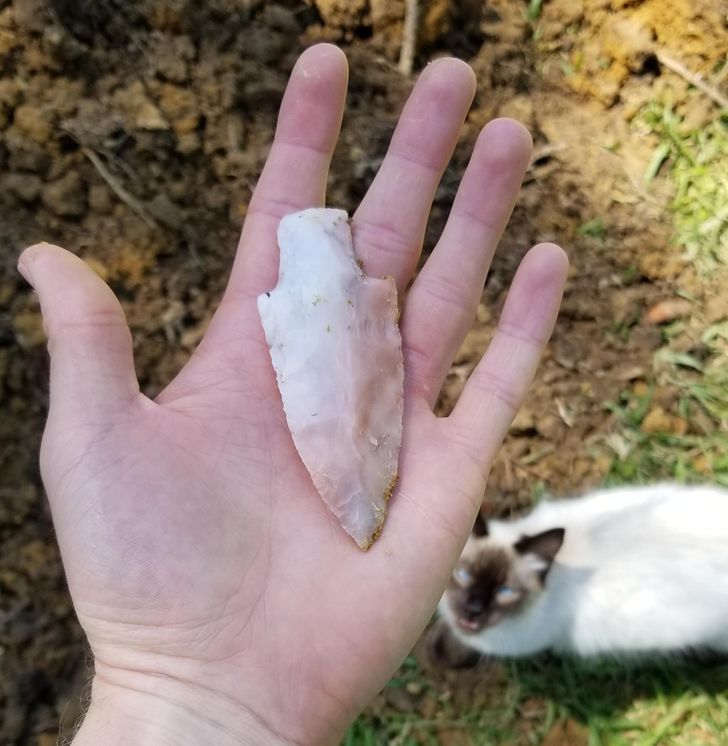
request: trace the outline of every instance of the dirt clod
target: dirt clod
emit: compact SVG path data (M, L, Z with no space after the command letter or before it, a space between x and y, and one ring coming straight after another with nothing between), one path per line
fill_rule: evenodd
M82 216L86 209L87 204L85 184L79 173L75 171L71 171L60 178L48 184L43 188L41 198L44 206L54 214L60 217L73 218Z

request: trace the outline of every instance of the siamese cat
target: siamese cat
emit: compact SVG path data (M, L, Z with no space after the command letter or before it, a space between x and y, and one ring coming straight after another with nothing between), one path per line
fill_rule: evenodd
M728 492L712 486L657 485L599 491L578 499L543 502L528 515L512 522L478 519L440 603L441 628L470 652L496 656L525 656L548 650L581 656L657 654L702 649L728 653ZM435 641L442 648L447 640Z

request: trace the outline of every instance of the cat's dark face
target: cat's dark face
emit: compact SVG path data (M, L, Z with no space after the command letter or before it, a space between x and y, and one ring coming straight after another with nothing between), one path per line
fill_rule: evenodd
M505 615L516 612L529 592L513 571L513 557L503 548L485 547L474 553L464 553L453 573L446 592L447 599L456 624L461 631L467 634L472 634L501 621Z
M507 617L518 613L529 600L543 589L546 576L565 536L563 529L553 529L534 536L523 536L513 544L505 545L490 538L486 522L476 523L473 534L469 540L451 577L445 596L450 623L456 626L463 634L476 634L482 630L497 624Z

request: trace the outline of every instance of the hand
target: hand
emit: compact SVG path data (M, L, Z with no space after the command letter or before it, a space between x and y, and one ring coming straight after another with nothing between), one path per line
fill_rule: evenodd
M399 479L383 534L367 554L361 552L325 508L297 454L288 431L256 306L256 296L276 284L278 261L275 228L284 214L324 203L327 170L342 118L347 76L346 59L336 47L319 44L301 55L286 91L271 152L252 199L226 293L200 347L176 379L153 402L140 393L134 372L131 337L120 305L108 287L78 257L45 243L25 250L18 266L40 297L51 357L51 404L40 461L75 608L96 658L91 707L76 743L333 743L404 658L431 616L476 515L491 462L528 387L553 325L566 272L566 259L559 247L544 244L532 249L521 263L490 347L472 375L451 417L437 419L431 410L452 359L473 320L492 253L509 216L531 152L531 138L519 124L506 120L492 121L481 133L440 241L406 297L401 320L406 370L405 420ZM415 269L433 196L474 94L475 78L467 64L447 58L425 68L407 103L379 173L353 219L354 244L370 276L393 275L402 293Z

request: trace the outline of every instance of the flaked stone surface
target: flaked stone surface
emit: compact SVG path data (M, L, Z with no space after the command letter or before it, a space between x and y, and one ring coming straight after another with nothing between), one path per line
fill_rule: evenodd
M392 278L379 279L365 276L355 256L347 214L343 210L316 208L286 216L279 225L280 267L277 287L258 297L258 306L288 424L295 445L319 493L343 527L364 551L369 548L381 531L387 513L387 501L395 485L402 432L403 392L403 369L401 339L397 324L398 312L396 287Z

